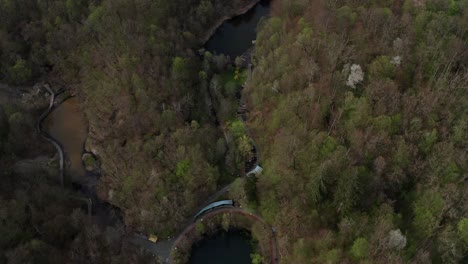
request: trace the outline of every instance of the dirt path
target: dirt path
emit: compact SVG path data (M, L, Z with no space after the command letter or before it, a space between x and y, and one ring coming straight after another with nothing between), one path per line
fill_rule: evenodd
M61 187L64 188L64 152L62 147L60 143L45 131L42 126L43 121L45 120L52 110L54 106L56 93L52 90L48 84L44 84L43 87L47 90L50 95L49 104L48 108L43 112L36 123L36 129L40 136L49 142L54 145L57 150L59 157L59 175L60 179Z

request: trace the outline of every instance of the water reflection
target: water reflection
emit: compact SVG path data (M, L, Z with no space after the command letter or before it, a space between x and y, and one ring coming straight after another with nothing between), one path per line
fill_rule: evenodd
M263 0L253 8L246 13L224 22L216 31L214 35L210 38L206 44L206 49L212 52L221 53L229 55L233 58L240 55L252 46L252 40L256 40L256 32L257 25L261 18L267 15L270 10L270 1Z
M250 254L253 252L250 244L251 238L249 235L241 231L230 231L228 232L221 232L213 237L204 239L195 245L191 255L190 264L251 264Z

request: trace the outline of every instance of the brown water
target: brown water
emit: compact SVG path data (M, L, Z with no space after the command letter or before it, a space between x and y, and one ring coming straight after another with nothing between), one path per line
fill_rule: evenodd
M86 138L87 131L86 126L86 122L80 110L79 100L76 98L70 98L64 102L50 113L45 122L45 127L48 133L62 144L66 157L70 163L70 167L66 167L66 173L70 175L74 181L80 181L86 173L83 167L81 158L83 150L83 146Z

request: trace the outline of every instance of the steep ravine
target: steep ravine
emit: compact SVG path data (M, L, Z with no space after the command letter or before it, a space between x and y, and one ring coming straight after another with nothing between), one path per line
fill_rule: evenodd
M94 189L95 185L91 186L86 186L74 184L79 190L83 193L90 197L94 204L95 214L103 214L110 213L110 210L101 210L98 208L104 209L108 207L111 208L110 206L105 206L96 195L96 189ZM91 135L88 138L86 146L86 151L89 151L93 153L93 155L98 155L101 153L99 149L100 148L99 144L93 144L89 142L94 140L93 139L92 135L97 131L91 127L89 129ZM229 185L220 189L213 195L212 195L201 204L204 206L223 194L229 189ZM53 141L58 143L58 151L62 151L61 159L62 163L61 168L61 173L63 174L64 167L63 162L66 155L63 154L63 150L59 142L52 138ZM101 197L112 202L112 194L109 192L108 194ZM108 160L100 158L104 165L109 167ZM257 1L247 8L247 10L243 10L239 13L244 13L259 1ZM51 101L55 101L53 92L51 92ZM258 166L259 160L258 158L253 166ZM124 142L120 142L121 146L126 144L126 140L122 141ZM46 114L46 116L50 113L51 109L49 108ZM115 113L110 117L115 119ZM217 122L218 129L220 129L219 122ZM97 218L106 218L102 215ZM246 133L250 136L248 129L247 129ZM113 158L123 158L117 156ZM248 172L251 168L246 168ZM245 119L240 118L241 122ZM216 112L212 113L217 116ZM258 147L253 150L257 151ZM255 156L260 157L257 153ZM42 122L45 117L40 121ZM255 145L255 142L252 143ZM228 19L229 17L225 18Z
M180 129L187 124L180 123L174 128L165 128L158 120L166 117L165 113L176 113L174 118L179 118L177 110L178 104L184 98L171 98L172 102L155 100L156 107L146 112L139 112L137 103L135 107L131 97L120 93L111 96L108 100L97 103L91 107L90 102L97 100L86 95L82 95L85 114L89 120L89 134L86 141L85 150L98 157L101 163L102 176L97 187L97 192L99 197L123 209L127 224L134 226L139 230L146 229L151 223L155 223L155 233L166 229L173 230L176 222L183 222L184 215L194 208L190 204L194 199L189 199L181 193L192 192L187 186L177 187L161 187L168 191L168 195L161 194L150 196L159 186L175 186L168 183L164 185L160 181L167 181L167 174L173 173L174 164L169 165L160 157L156 158L144 151L146 147L156 140L168 142L174 137L174 130ZM223 17L222 21L245 12L260 1L243 1L248 4L232 12L230 16ZM206 187L210 191L201 191L197 197L208 197L214 190L210 187ZM208 29L209 34L214 32L219 23L215 23L212 29ZM205 181L202 176L198 176L197 181ZM204 199L195 200L196 204L202 203ZM187 59L193 60L198 59L196 55ZM206 181L201 186L212 186ZM217 166L210 160L208 166ZM173 155L164 150L164 155ZM178 212L173 212L175 207L179 207ZM154 213L160 209L165 213ZM210 125L215 127L217 121ZM159 143L158 148L165 143ZM132 118L135 114L139 118ZM195 102L199 105L203 102ZM100 107L92 110L96 106ZM205 112L205 116L210 114Z

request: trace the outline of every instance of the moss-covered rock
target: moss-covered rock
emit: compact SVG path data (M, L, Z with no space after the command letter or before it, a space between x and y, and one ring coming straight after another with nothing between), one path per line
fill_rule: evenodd
M90 172L96 172L99 168L99 161L95 158L93 154L89 153L85 153L84 155L83 153L82 159L86 170Z

